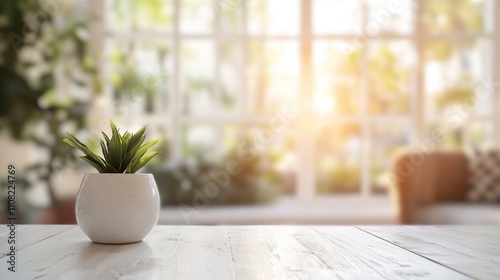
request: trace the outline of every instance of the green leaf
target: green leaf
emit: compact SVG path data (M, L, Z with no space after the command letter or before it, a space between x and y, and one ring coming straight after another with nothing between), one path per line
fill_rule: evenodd
M128 143L127 148L127 152L131 151L137 144L140 145L141 145L145 138L145 131L147 127L148 126L144 126L137 132L131 136L131 138Z
M67 132L68 138L63 139L63 141L69 144L74 147L83 151L83 149L88 148L87 146L82 143L71 134Z
M133 154L135 154L137 151L141 146L144 141L145 141L146 135L142 135L138 142L133 146L131 150L126 150L129 152Z
M109 153L107 148L103 140L102 139L98 140L100 141L101 149L106 162L109 162Z
M138 160L144 156L149 148L156 144L159 140L153 140L146 143L139 148L133 157L131 161L134 162Z
M68 137L68 138L63 139L64 142L80 150L86 155L87 155L92 158L98 163L103 166L105 166L105 164L104 159L103 159L92 151L84 144L77 139L71 134L67 133Z
M117 171L118 169L119 171L122 160L123 153L122 152L122 144L121 137L118 130L112 121L110 121L111 126L112 130L112 136L108 150L110 157L109 165L113 166Z
M143 167L155 156L161 152L155 151L152 152L150 152L145 155L140 160L133 164L132 168L130 173L135 173Z
M126 169L125 173L132 173L132 164L129 164Z
M131 138L131 134L127 131L123 136L122 138L125 145L126 146L127 146L129 141Z
M64 142L71 146L75 148L78 148L76 144L74 142L67 138L64 138L63 141Z
M109 145L110 141L110 139L106 133L102 132L102 134L105 140L106 140L106 144Z
M140 147L140 145L144 140L146 136L144 134L138 142L137 142L136 146L132 148L133 149L129 151L125 151L125 155L123 158L123 160L121 166L123 171L126 171L130 165L130 164L132 161L137 152L137 151Z
M81 159L95 168L96 168L97 171L101 173L105 173L106 172L105 167L100 164L93 159L93 158L87 155L85 156L80 156L79 158Z
M105 173L124 173L122 172L121 172L114 167L109 164L106 164L106 168L107 172Z

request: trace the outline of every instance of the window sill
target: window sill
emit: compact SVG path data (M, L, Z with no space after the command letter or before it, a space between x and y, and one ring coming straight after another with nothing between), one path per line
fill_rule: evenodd
M187 224L210 225L216 224L239 225L264 224L361 224L396 224L397 220L389 198L384 196L365 197L348 195L342 196L319 197L306 201L291 197L285 197L269 204L253 205L215 206L200 207L186 206L180 207L176 206L161 208L158 224L166 225L179 224Z

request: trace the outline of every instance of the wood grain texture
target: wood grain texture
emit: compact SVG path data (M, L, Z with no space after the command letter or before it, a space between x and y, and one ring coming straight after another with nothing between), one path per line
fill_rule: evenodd
M442 264L393 242L376 236L379 231L383 233L386 228L364 227L360 229L355 227L251 226L157 226L143 242L124 245L105 245L92 243L77 226L26 226L19 227L19 243L24 245L19 247L17 253L17 270L15 274L7 271L5 253L0 259L0 279L280 279L471 279L464 274L472 275L468 269L491 269L492 262L485 259L483 255L495 253L490 247L496 248L495 234L482 233L480 228L475 229L470 236L461 228L433 227L430 232L435 231L434 236L452 236L457 239L485 235L485 243L478 242L464 250L473 250L479 257L475 268L470 267L460 270ZM408 227L388 227L387 231L396 236L399 228L403 233ZM430 235L429 230L418 228L414 230ZM473 277L488 279L493 278L481 277L495 274L483 274ZM423 246L429 242L422 238ZM444 254L451 254L443 249ZM455 251L461 248L453 247Z
M485 226L469 225L471 226L436 226L440 231L444 231L447 233L457 235L468 239L477 240L483 243L492 245L500 247L500 227L491 225Z
M361 227L361 229L380 238L442 265L469 276L478 279L500 279L500 226L408 226L406 227Z
M313 257L311 252L306 248L293 236L302 229L299 227L291 227L248 226L244 227L227 227L229 246L232 257L236 278L251 279L313 279L321 274L326 279L331 279L333 275L327 266L318 259Z
M468 277L425 259L391 244L378 238L374 238L368 234L352 227L322 227L310 229L317 232L319 236L315 238L313 234L302 235L302 241L310 246L310 251L317 252L321 259L329 265L336 274L337 278L348 279L465 279L469 279Z
M8 231L9 231L9 229L6 224L1 224L0 227L1 225L0 230L0 235ZM18 224L17 226L19 226Z
M20 250L58 234L62 232L70 229L76 227L75 225L42 226L16 225L15 236L16 243L11 245L15 245L16 250ZM6 256L11 244L8 244L8 238L10 234L10 230L0 233L0 258ZM6 225L0 225L2 227L8 228Z

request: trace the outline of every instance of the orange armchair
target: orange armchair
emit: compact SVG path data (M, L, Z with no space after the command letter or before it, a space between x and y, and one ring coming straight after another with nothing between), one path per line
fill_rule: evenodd
M416 217L424 207L446 202L450 203L459 202L464 202L469 188L468 177L469 176L467 158L463 152L455 151L438 151L427 154L411 152L399 156L395 161L392 172L393 180L390 189L391 197L395 206L399 221L404 224L421 223Z

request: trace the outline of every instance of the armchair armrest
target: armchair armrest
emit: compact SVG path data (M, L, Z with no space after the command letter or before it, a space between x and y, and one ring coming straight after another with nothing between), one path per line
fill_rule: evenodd
M438 151L427 154L414 152L403 154L395 160L392 172L392 182L390 188L391 196L397 212L398 218L400 223L407 224L412 223L415 213L423 206L440 202L464 201L468 188L469 190L467 156L462 152Z

